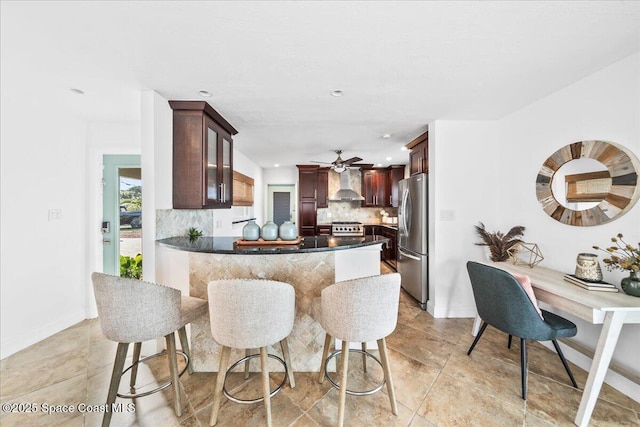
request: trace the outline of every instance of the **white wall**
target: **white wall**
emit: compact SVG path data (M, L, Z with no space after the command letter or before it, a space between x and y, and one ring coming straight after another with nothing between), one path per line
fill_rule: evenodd
M144 279L152 282L156 280L156 209L170 209L172 205L172 141L173 137L172 112L167 100L154 91L142 91L141 96L141 124L140 128L143 199L143 235L142 239L143 251L143 267Z
M429 185L430 226L429 235L429 274L430 296L427 309L435 317L467 317L475 315L475 304L467 274L465 264L472 254L482 254L483 250L472 244L477 241L473 226L482 220L489 229L495 225L497 214L498 190L497 177L499 172L493 163L497 156L496 123L483 121L442 121L429 123L429 150L430 162Z
M5 74L2 79L1 134L1 221L0 314L1 358L5 357L78 322L85 318L85 291L88 277L85 270L86 226L86 192L85 143L87 136L86 125L59 106L47 104L47 91L40 94L30 93L32 81L24 81L14 74L10 80ZM49 220L49 212L58 209L61 216L58 220ZM3 66L2 73L12 73Z
M564 145L581 140L600 139L619 143L640 157L640 54L637 53L623 60L499 120L488 122L437 121L430 124L430 149L431 165L430 188L432 192L432 232L430 271L433 301L429 301L429 309L436 317L463 315L472 297L464 263L469 259L486 260L483 248L472 244L478 241L472 226L482 220L489 230L506 231L514 225L526 226L525 241L537 243L545 258L541 266L569 272L574 271L576 255L580 252L590 252L592 245L605 245L620 231L632 242L640 242L640 203L619 219L607 224L593 227L574 227L559 223L545 214L537 200L535 190L536 175L546 158ZM640 369L637 360L637 338L640 334L640 325L626 325L623 330L614 355L614 363L640 376ZM576 341L594 351L601 326L589 324L566 315L579 326ZM455 221L440 221L441 210L454 210ZM605 271L605 280L618 283L624 274Z
M617 233L623 233L631 243L640 241L640 203L622 217L607 224L593 227L572 227L553 220L542 211L535 196L535 178L543 162L556 150L567 144L582 140L598 139L615 142L627 148L640 158L640 54L637 53L593 75L500 120L502 161L505 173L511 179L500 181L501 198L499 204L500 223L502 227L517 223L527 227L526 240L537 242L545 258L544 265L550 268L570 272L574 271L576 255L581 252L594 252L592 245L606 246ZM615 362L640 376L640 366L637 362L637 342L640 335L640 325L629 325L624 327L614 357ZM588 324L580 320L572 319L578 326L577 341L593 349L601 327ZM626 275L621 272L614 273L604 270L604 280L617 283Z

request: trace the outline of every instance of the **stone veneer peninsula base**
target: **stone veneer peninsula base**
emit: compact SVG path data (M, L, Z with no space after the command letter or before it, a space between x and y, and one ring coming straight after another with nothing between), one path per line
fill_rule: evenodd
M295 288L296 302L296 315L293 330L288 338L288 342L294 371L310 372L319 371L325 334L317 320L321 291L327 286L339 281L380 274L380 252L383 240L363 246L294 253L240 254L196 252L171 248L160 244L157 253L157 282L186 290L184 281L188 280L188 291L191 296L207 299L207 286L210 281L220 279L248 278L273 280L289 283ZM212 339L209 316L203 316L191 324L191 352L194 370L201 372L214 372L218 370L220 346ZM232 350L231 361L244 357L244 350ZM283 370L278 363L270 361L269 370ZM276 344L269 352L281 356L280 346ZM251 371L259 371L257 359L252 361Z

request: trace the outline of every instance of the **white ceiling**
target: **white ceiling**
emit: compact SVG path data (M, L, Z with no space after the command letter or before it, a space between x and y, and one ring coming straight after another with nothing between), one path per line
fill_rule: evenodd
M640 50L640 1L569 1L465 2L461 1L399 2L269 2L75 1L15 2L1 1L2 70L29 76L41 96L48 96L90 120L139 120L140 113L139 91L153 89L168 99L199 99L197 91L204 88L214 95L206 100L240 131L234 138L236 148L263 167L335 160L334 149L345 149L344 158L359 156L367 163L407 163L408 155L399 148L424 131L428 122L435 119L497 119ZM86 95L74 95L68 88L82 88ZM334 88L344 91L344 97L331 97ZM3 85L10 84L10 73L3 77ZM392 138L382 139L383 133L392 133Z

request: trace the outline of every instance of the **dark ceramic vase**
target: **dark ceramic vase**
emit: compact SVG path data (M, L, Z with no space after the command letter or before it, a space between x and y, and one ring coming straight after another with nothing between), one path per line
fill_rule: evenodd
M623 290L626 294L631 295L636 297L640 297L640 280L636 271L631 271L629 277L623 278L621 282L621 286Z

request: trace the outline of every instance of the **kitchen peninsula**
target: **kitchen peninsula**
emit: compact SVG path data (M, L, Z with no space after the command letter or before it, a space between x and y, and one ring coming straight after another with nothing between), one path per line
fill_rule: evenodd
M161 283L178 288L194 297L207 298L207 286L210 281L220 279L246 278L276 280L292 284L296 293L296 316L293 330L288 339L294 371L317 371L320 365L324 336L324 332L316 319L319 307L319 299L322 289L338 281L380 274L380 251L387 240L384 236L358 237L308 236L296 245L256 246L240 246L235 243L238 238L230 237L202 237L192 240L187 237L171 237L157 241L157 275ZM212 338L208 316L203 316L191 324L191 352L194 369L198 371L212 372L217 370L219 357L219 347ZM231 360L237 360L245 355L241 350L232 350ZM279 354L281 349L277 348L272 352Z

